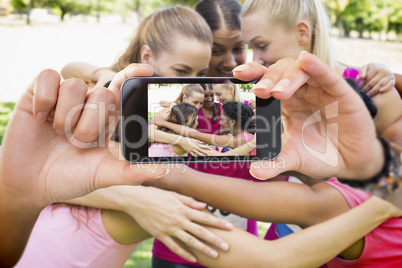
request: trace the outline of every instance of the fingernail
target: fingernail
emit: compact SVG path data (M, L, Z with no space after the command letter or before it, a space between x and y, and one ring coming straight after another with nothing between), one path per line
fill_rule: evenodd
M228 222L226 223L224 224L226 225L224 225L226 229L232 229L233 228L233 224L232 224Z
M258 83L253 86L253 89L257 89L255 88L262 89L268 89L273 83L273 81L272 80L268 78L263 78L265 79L260 80Z
M265 180L267 179L263 178L257 176L253 174L251 168L249 171L250 175L259 180Z
M50 113L44 112L38 112L36 116L37 119L42 122L45 122L49 114Z
M209 251L209 256L213 257L211 258L215 258L219 255L218 254L216 251L212 250Z
M290 85L290 80L286 78L285 78L281 80L280 80L271 91L272 92L282 92L286 90L284 89Z
M166 168L164 174L158 176L153 178L154 179L158 179L163 177L169 173L170 171L170 169L168 168Z
M197 200L198 205L203 206L205 206L206 208L207 204L203 202L198 202Z
M228 244L222 242L222 244L221 242L219 246L221 250L226 251L228 250L229 246Z
M245 64L241 65L240 65L236 67L232 70L232 72L236 72L239 71L239 72L247 70L249 67L249 65Z
M189 261L195 263L197 261L196 258L192 257L189 257Z

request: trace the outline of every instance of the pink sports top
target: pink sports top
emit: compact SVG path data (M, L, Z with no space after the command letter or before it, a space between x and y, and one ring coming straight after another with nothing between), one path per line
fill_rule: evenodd
M402 218L390 218L364 237L365 241L363 252L360 257L355 260L347 260L337 257L327 263L329 268L336 267L398 267L402 267ZM354 189L346 185L340 183L335 177L326 182L338 190L344 197L350 206L352 208L353 208L362 203L372 196L370 194L360 190Z
M171 144L157 143L153 143L148 149L148 156L151 157L173 157L180 156L173 151L173 145Z

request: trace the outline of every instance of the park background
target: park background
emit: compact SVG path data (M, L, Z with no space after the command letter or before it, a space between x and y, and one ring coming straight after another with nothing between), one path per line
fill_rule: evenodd
M85 61L102 67L110 66L121 52L125 49L140 20L157 9L178 4L193 7L198 0L57 0L0 0L0 145L7 124L15 104L29 84L40 71L46 68L50 68L60 71L65 64L74 61ZM322 0L326 7L332 24L333 45L335 58L348 65L361 66L371 62L384 63L394 72L402 74L402 0ZM152 238L140 244L124 267L150 267ZM260 231L264 233L267 225L260 225ZM247 58L252 58L251 50Z

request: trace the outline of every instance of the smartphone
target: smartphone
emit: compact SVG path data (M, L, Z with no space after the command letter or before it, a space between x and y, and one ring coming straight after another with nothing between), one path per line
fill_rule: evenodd
M125 159L132 163L184 163L207 162L243 162L269 160L273 160L280 154L282 143L281 101L272 98L264 99L256 97L252 91L252 87L258 80L246 82L233 78L176 78L153 77L128 78L121 86L121 121L120 126L122 153Z

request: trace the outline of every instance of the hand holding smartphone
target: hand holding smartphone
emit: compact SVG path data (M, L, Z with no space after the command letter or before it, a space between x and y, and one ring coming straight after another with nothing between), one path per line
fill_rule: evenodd
M281 118L281 105L280 100L256 98L251 89L255 81L249 83L233 78L174 78L152 77L129 78L124 82L121 89L121 143L123 155L127 161L134 163L181 163L204 162L242 162L268 160L273 160L279 155L281 148L282 125Z

